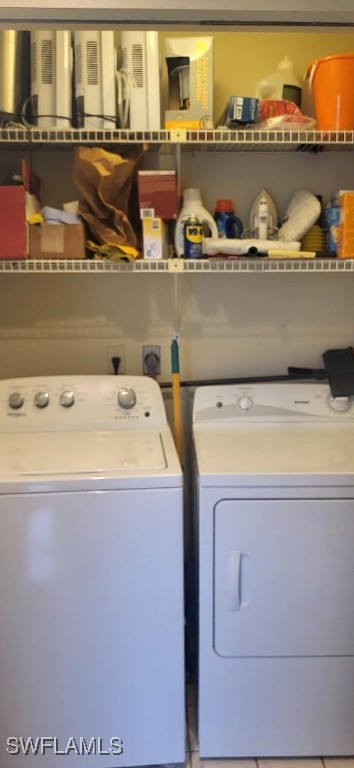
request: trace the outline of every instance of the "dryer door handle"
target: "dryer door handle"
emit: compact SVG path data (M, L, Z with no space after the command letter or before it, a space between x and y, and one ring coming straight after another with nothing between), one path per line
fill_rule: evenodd
M228 602L229 609L232 611L239 611L241 607L241 577L242 555L241 550L230 550L228 554L227 571L227 580Z

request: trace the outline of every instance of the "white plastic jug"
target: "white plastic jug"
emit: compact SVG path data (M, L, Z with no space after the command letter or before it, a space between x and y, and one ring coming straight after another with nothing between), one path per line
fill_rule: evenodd
M279 100L284 99L294 102L301 108L302 85L296 76L294 70L294 66L292 61L288 56L284 56L277 66L277 71L267 76L256 84L255 96L262 100Z
M183 257L184 250L183 245L183 234L185 222L192 216L197 217L203 226L203 230L208 228L211 237L218 238L218 231L216 223L213 217L206 208L203 207L202 203L200 190L196 188L189 188L184 190L183 197L183 204L177 219L175 229L175 249L177 257ZM203 240L205 236L203 233Z

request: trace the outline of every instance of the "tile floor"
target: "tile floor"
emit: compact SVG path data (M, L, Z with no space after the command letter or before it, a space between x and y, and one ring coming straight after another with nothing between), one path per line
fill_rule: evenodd
M200 759L199 755L197 735L197 705L195 688L192 684L188 684L187 689L187 716L186 739L186 768L354 768L354 756L349 758L318 758L304 759L300 758L282 759L211 759Z

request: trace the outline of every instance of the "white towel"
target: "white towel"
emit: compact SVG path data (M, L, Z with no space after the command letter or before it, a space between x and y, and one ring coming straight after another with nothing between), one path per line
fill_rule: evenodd
M314 194L306 190L301 190L294 193L286 209L284 220L279 230L278 234L279 240L286 241L301 240L306 233L316 222L321 212L321 206L319 201Z

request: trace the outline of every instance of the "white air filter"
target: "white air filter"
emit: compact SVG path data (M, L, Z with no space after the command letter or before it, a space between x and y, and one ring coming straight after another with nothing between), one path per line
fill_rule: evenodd
M100 129L101 128L112 129L116 128L116 87L115 83L116 55L114 44L114 31L79 31L74 33L75 61L75 101L78 126L84 128Z
M149 131L159 131L161 127L160 87L160 69L159 60L158 31L149 31L144 34L146 34L146 63L148 82L148 105L149 127Z
M131 130L143 131L152 130L160 130L161 125L160 116L160 79L158 45L158 33L154 31L147 32L135 31L121 31L121 70L126 76L126 85L124 89L124 98L130 100L129 119L129 126Z
M49 31L31 31L31 97L32 111L34 122L41 128L64 128L71 126L71 113L72 97L71 92L72 64L71 32L48 30Z

